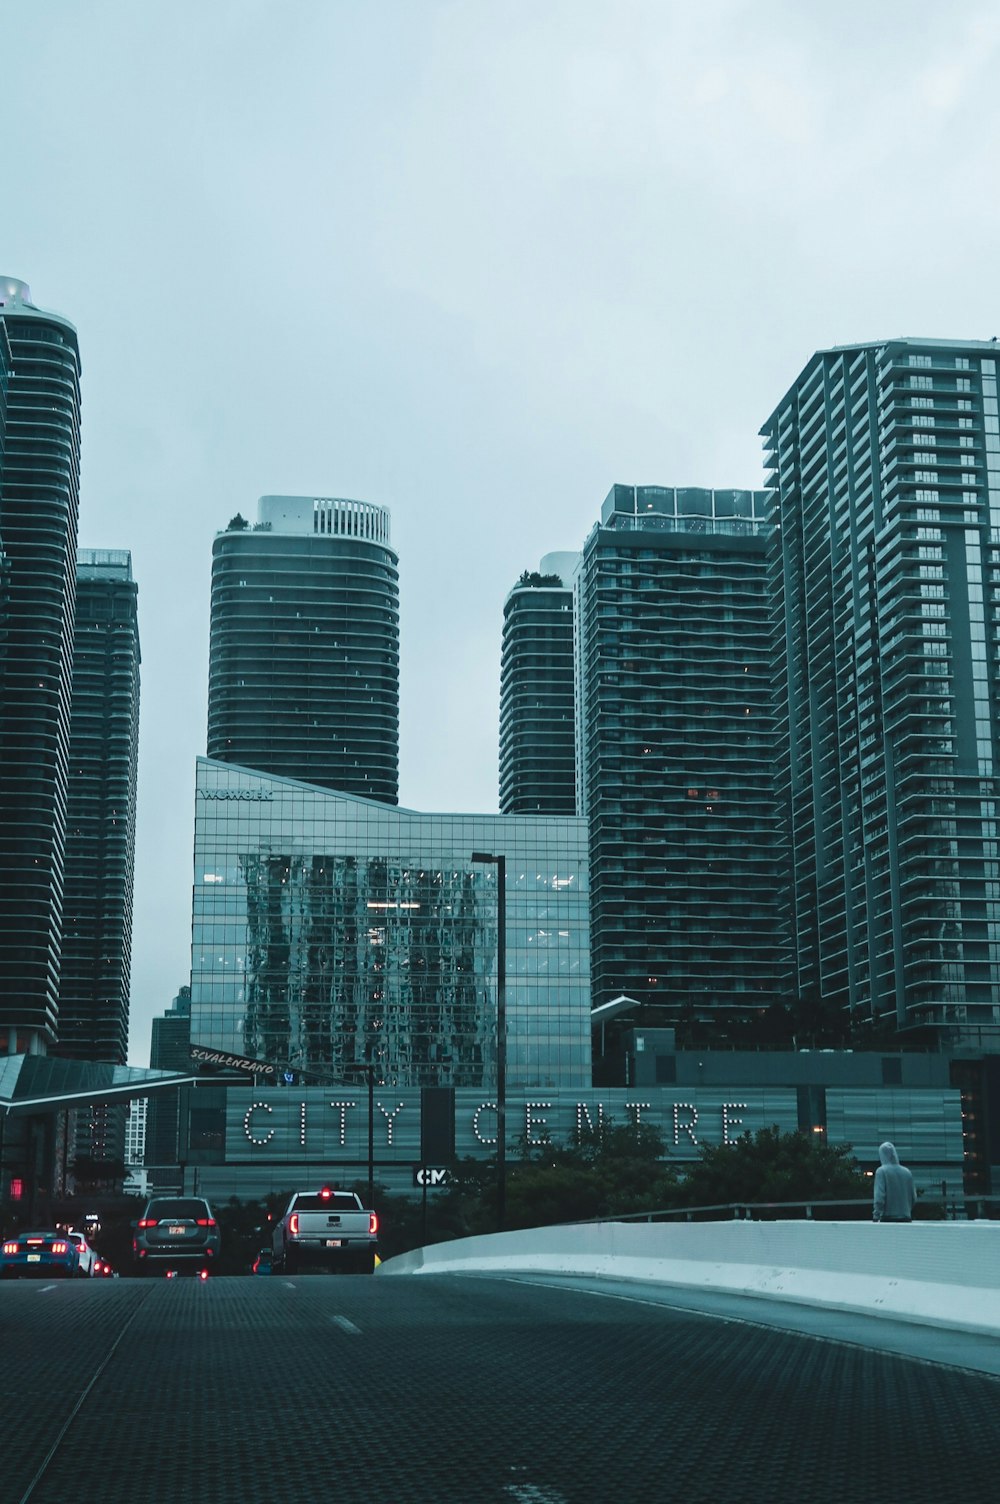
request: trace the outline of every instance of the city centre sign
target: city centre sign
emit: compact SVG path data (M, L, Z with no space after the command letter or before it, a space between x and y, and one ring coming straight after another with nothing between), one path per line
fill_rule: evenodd
M659 1130L668 1154L681 1159L694 1159L702 1145L731 1144L745 1132L776 1124L784 1132L799 1126L796 1089L687 1089L682 1097L664 1088L617 1089L574 1093L558 1091L507 1094L507 1153L548 1143L566 1144L577 1134L594 1131L605 1125L642 1124ZM227 1093L225 1162L318 1160L359 1164L366 1158L369 1126L367 1093L343 1087L267 1090L231 1087ZM379 1163L421 1161L421 1094L416 1088L376 1088L373 1100L373 1140ZM495 1098L464 1088L455 1092L455 1155L486 1158L496 1149L498 1113Z

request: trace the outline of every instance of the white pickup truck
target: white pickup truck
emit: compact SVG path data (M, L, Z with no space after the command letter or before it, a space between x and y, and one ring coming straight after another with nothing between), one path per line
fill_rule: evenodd
M294 1273L308 1265L370 1273L374 1270L378 1236L378 1220L376 1212L365 1209L356 1193L324 1187L318 1191L295 1192L273 1235L273 1272Z

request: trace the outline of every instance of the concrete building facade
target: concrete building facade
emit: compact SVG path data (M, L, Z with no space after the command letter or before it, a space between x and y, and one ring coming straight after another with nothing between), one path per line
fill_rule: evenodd
M600 522L587 539L576 579L578 794L589 827L593 1003L602 1006L622 994L659 1008L664 1019L690 1031L714 1030L770 1005L779 986L781 865L771 788L773 751L768 597L765 564L766 492L615 486L604 503Z
M1000 767L1000 431L995 343L901 339L818 352L782 398L763 429L772 486L770 584L777 662L776 768L782 820L791 858L793 989L841 1008L853 1026L885 1026L931 1046L972 1044L996 1051L1000 1033L1000 847L998 843L998 771Z

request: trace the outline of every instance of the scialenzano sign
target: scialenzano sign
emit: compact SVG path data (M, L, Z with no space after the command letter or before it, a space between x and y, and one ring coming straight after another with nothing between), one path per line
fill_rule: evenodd
M189 1055L192 1060L221 1066L250 1073L264 1082L273 1082L277 1077L277 1069L275 1064L212 1049L203 1045L191 1044L189 1048Z

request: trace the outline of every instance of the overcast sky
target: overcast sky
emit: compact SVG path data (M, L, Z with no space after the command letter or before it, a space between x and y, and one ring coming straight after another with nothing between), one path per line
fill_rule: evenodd
M816 348L897 335L988 338L997 332L1000 8L989 0L837 0L283 0L34 0L3 12L0 96L0 272L26 279L37 303L69 316L81 334L84 401L80 545L131 548L139 592L143 668L131 1060L148 1064L149 1024L189 978L194 758L204 751L212 535L267 492L346 496L388 506L401 566L401 804L420 809L496 810L499 649L503 599L518 575L549 551L580 548L612 483L760 486L760 426Z

